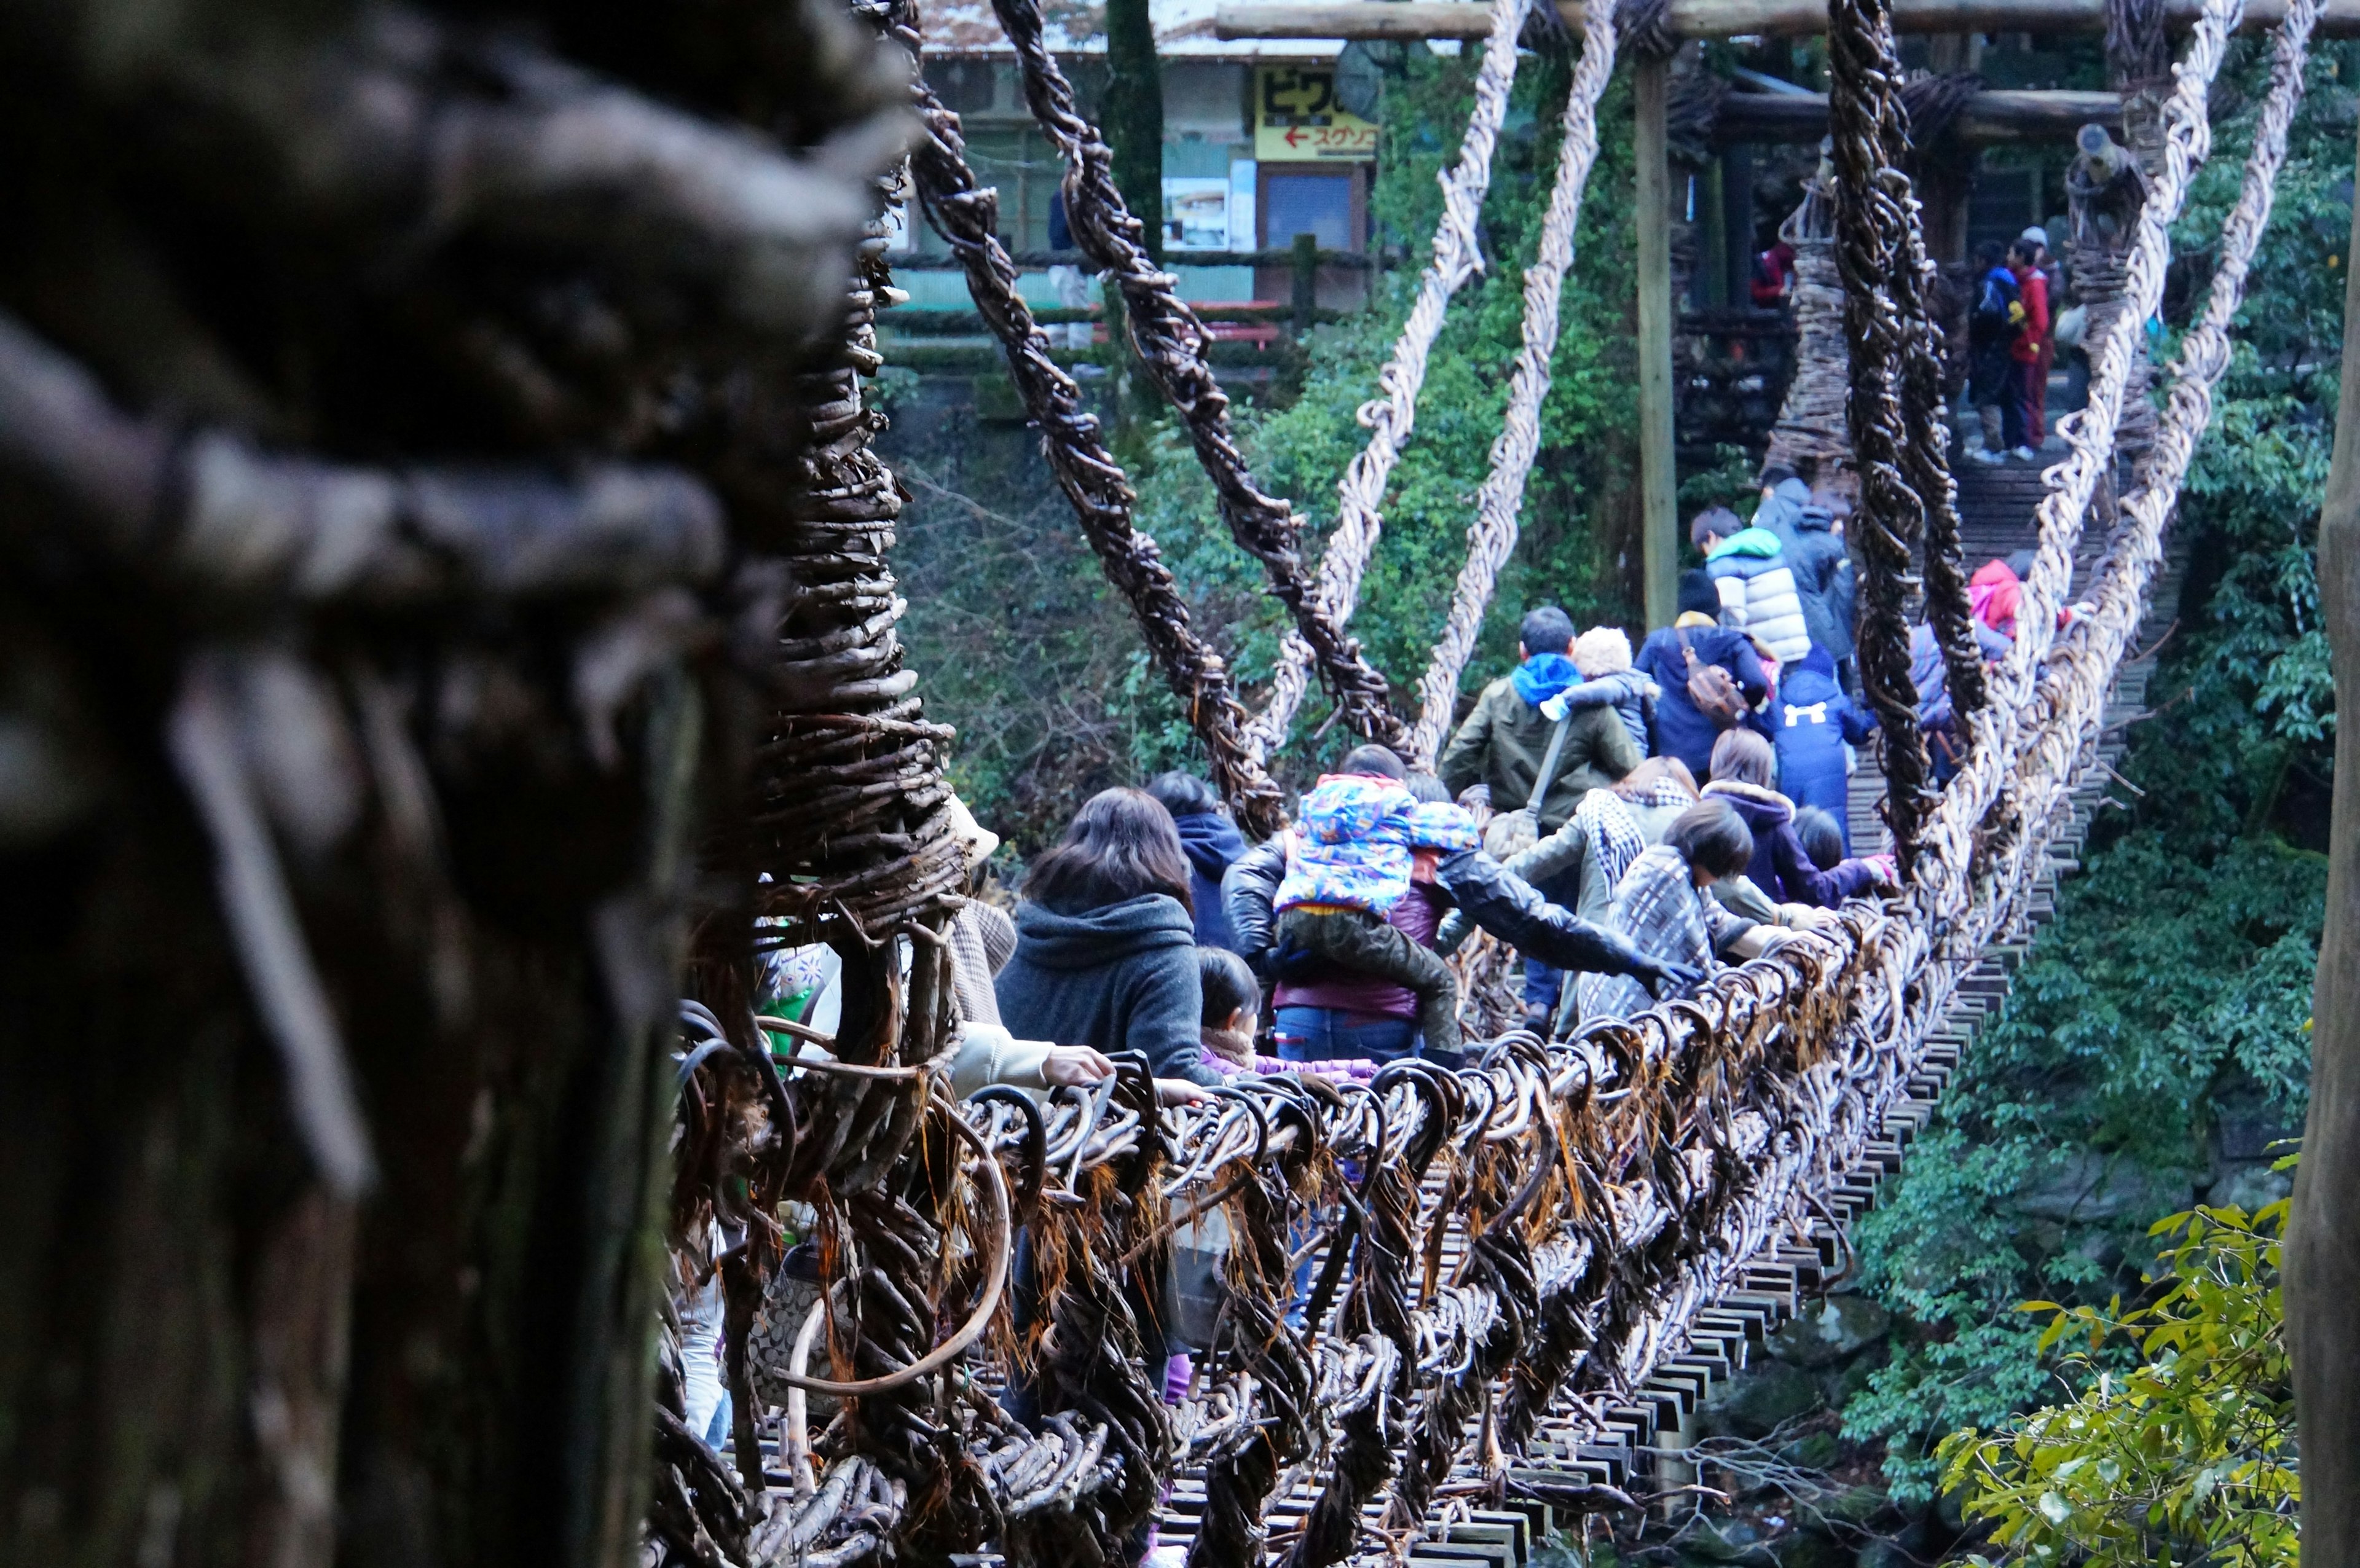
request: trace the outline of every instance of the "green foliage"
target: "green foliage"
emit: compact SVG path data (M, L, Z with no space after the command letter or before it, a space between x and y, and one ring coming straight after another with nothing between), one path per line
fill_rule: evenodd
M2149 1219L2180 1204L2205 1166L2214 1099L2232 1087L2290 1123L2299 1117L2305 1084L2311 974L2324 911L2324 859L2267 839L2240 839L2210 864L2190 857L2157 830L2129 833L2060 890L2060 910L2017 974L2006 1009L1978 1038L1885 1198L1855 1229L1865 1289L1911 1326L1891 1359L1843 1410L1849 1435L1887 1440L1886 1475L1898 1498L1923 1500L1936 1474L1925 1444L1958 1425L1990 1424L2026 1406L2045 1386L2035 1333L2013 1309L2035 1293L2102 1298Z
M2153 692L2169 721L2140 737L2141 781L2168 797L2175 832L2208 848L2279 818L2290 786L2324 802L2333 697L2314 569L2316 516L2331 455L2351 206L2354 98L2344 87L2360 58L2353 45L2334 42L2314 49L2304 98L2237 329L2239 343L2211 433L2200 447L2183 491L2181 527L2190 534L2189 579L2178 637L2189 645ZM2263 38L2240 39L2229 69L2246 106L2219 125L2212 158L2200 174L2174 240L2188 311L2201 306L2225 214L2234 199L2268 65Z
M1568 71L1563 62L1541 57L1523 64L1480 221L1488 268L1458 294L1427 370L1415 430L1388 488L1382 534L1351 626L1375 663L1406 693L1425 668L1466 552L1466 534L1507 399L1507 370L1521 344L1524 282L1554 176ZM1502 575L1469 681L1494 679L1513 656L1515 620L1529 603L1557 601L1587 624L1620 608L1594 558L1592 522L1633 468L1633 349L1627 328L1633 245L1628 202L1613 199L1631 180L1627 87L1615 85L1598 112L1602 150L1590 178L1542 422L1542 447L1526 494L1519 550ZM1368 400L1420 284L1415 266L1380 274L1378 307L1314 333L1298 391L1286 405L1240 408L1237 419L1259 483L1294 504L1314 545L1334 523L1336 485L1367 440L1356 412ZM1168 428L1146 443L1138 473L1142 517L1192 595L1219 594L1234 612L1218 623L1234 667L1248 682L1267 678L1282 628L1276 606L1252 597L1259 569L1230 544L1186 443ZM1387 83L1383 137L1370 208L1378 236L1423 262L1442 208L1437 177L1457 156L1480 56L1471 49L1449 59L1411 49L1402 74Z
M2286 1203L2279 1201L2249 1216L2237 1207L2200 1208L2158 1221L2150 1234L2175 1238L2147 1279L2164 1290L2148 1304L2125 1312L2118 1297L2104 1309L2031 1301L2024 1310L2050 1313L2038 1350L2086 1335L2087 1346L2066 1356L2059 1375L2083 1390L2070 1403L2036 1410L2006 1432L1960 1432L1941 1445L1945 1486L1962 1491L1966 1517L1993 1522L1992 1541L2009 1562L2083 1563L2104 1568L2202 1563L2226 1568L2259 1568L2296 1563L2299 1485L2294 1460L2294 1413L2278 1275ZM2137 1365L2117 1369L2104 1353L2116 1338L2136 1348Z

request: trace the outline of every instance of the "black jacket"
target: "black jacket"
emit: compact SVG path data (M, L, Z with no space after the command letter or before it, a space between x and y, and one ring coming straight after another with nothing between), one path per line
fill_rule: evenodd
M1016 1038L1091 1047L1108 1053L1134 1050L1143 1052L1154 1075L1218 1085L1222 1078L1204 1062L1200 1041L1202 1002L1195 937L1189 914L1175 898L1151 894L1068 916L1027 900L1018 906L1016 952L996 979L995 990L1005 1026Z
M1555 967L1610 974L1628 973L1639 955L1627 940L1555 904L1482 850L1459 851L1438 863L1436 878L1443 892L1479 927L1523 953ZM1283 840L1273 840L1253 849L1231 866L1223 882L1224 903L1240 949L1260 971L1276 937L1272 904L1286 865Z

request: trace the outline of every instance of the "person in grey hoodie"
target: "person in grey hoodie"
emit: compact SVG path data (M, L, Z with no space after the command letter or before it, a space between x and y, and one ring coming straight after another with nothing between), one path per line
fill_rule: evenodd
M1201 993L1190 897L1190 868L1169 812L1154 798L1136 789L1105 789L1084 805L1062 837L1030 870L1015 919L1016 952L996 978L995 990L1004 1025L1017 1038L1087 1046L1108 1054L1141 1051L1155 1077L1213 1086L1222 1079L1204 1060L1199 1040Z
M1775 463L1763 471L1763 496L1753 524L1774 534L1780 544L1779 557L1791 572L1810 644L1825 648L1840 666L1852 657L1853 640L1849 622L1851 562L1831 511L1789 467Z

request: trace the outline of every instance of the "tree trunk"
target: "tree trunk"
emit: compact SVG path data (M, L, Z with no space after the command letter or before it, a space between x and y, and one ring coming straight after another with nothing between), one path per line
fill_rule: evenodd
M1112 175L1129 210L1143 223L1145 246L1159 262L1163 259L1163 170L1164 108L1159 65L1148 0L1109 0L1106 8L1109 77L1104 107L1104 130L1113 158Z
M2293 1360L2302 1471L2301 1549L2305 1568L2348 1568L2360 1563L2360 1320L2352 1310L2360 1294L2360 724L2346 722L2337 727L2328 899L2314 994L2311 1097L2284 1254L2284 1299ZM2347 280L2342 386L2333 461L2321 522L2318 582L2333 653L2339 713L2360 714L2360 278L2348 264L2360 244L2360 212L2355 212L2352 244L2345 252Z

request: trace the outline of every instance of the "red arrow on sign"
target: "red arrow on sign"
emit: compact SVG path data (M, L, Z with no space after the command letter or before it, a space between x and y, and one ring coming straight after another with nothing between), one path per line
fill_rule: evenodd
M1295 147L1300 146L1301 136L1299 128L1290 127L1286 132L1284 139L1290 147Z

